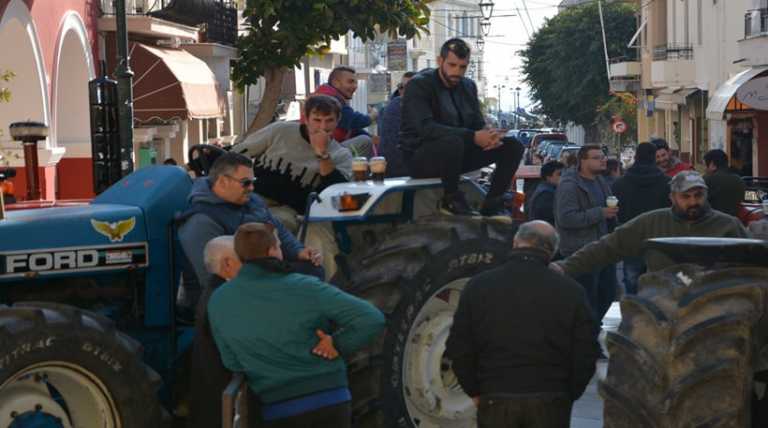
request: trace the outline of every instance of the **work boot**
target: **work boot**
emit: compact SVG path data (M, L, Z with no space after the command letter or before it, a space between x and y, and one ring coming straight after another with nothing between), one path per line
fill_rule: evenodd
M482 216L492 217L497 216L510 216L510 213L505 207L503 195L498 197L487 197L483 203L480 212Z
M446 214L462 216L474 216L479 214L471 208L461 190L456 192L444 195L440 202L440 210Z

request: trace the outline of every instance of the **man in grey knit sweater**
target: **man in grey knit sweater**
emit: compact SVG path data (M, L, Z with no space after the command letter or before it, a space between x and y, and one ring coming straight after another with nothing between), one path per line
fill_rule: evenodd
M306 119L305 123L293 122L276 122L246 137L244 141L233 147L232 151L246 155L254 160L255 192L280 204L289 206L300 214L304 214L307 197L313 191L319 192L333 184L349 181L351 174L352 153L333 139L332 135L338 121L341 108L338 101L326 95L315 95L307 99L304 109Z

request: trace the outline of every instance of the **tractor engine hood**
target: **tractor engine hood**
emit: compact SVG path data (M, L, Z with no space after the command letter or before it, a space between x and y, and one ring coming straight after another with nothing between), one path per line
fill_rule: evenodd
M92 204L73 207L10 211L6 220L0 223L0 280L23 277L32 278L76 272L90 272L143 267L148 261L146 228L142 210L138 207L113 204Z

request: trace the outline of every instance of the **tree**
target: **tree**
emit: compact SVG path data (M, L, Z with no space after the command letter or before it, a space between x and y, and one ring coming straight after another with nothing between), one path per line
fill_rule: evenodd
M526 47L522 52L524 80L530 85L532 97L541 103L541 111L550 118L560 122L573 122L590 130L598 117L598 109L610 99L598 6L595 2L585 5L569 8L545 22L544 26L531 38ZM618 2L604 4L603 9L608 53L609 57L630 56L633 52L627 46L636 30L636 11L633 6Z
M256 83L260 77L265 77L266 84L261 106L249 128L249 133L266 125L271 121L281 90L283 77L288 68L298 66L305 55L326 53L332 40L337 40L351 31L364 41L375 39L377 32L389 34L393 38L400 36L411 38L427 30L430 11L427 5L431 0L248 0L244 12L248 24L247 33L237 39L240 55L233 68L233 80L239 88Z

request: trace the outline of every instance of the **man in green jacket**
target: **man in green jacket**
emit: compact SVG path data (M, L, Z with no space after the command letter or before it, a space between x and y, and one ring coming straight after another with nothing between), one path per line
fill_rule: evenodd
M283 261L280 243L271 224L249 223L240 226L235 235L235 251L244 264L237 276L215 291L208 306L211 329L225 366L230 370L245 373L250 389L261 398L262 416L266 427L349 427L351 423L351 395L348 388L346 366L338 354L347 357L370 342L384 329L383 314L369 303L348 294L311 276L293 273ZM324 334L334 329L333 335Z
M664 237L717 237L746 238L750 235L736 218L712 209L707 201L707 186L702 176L697 171L681 171L670 182L670 191L671 207L647 212L620 226L613 232L587 245L564 260L554 264L570 276L582 274L619 261L628 257L642 257L645 240ZM673 260L657 252L645 254L649 271L659 270L674 264Z
M746 190L746 184L738 174L735 174L728 169L728 156L723 150L715 149L705 153L704 160L707 169L705 179L709 189L709 202L713 208L733 216L738 216L740 205L744 198Z

